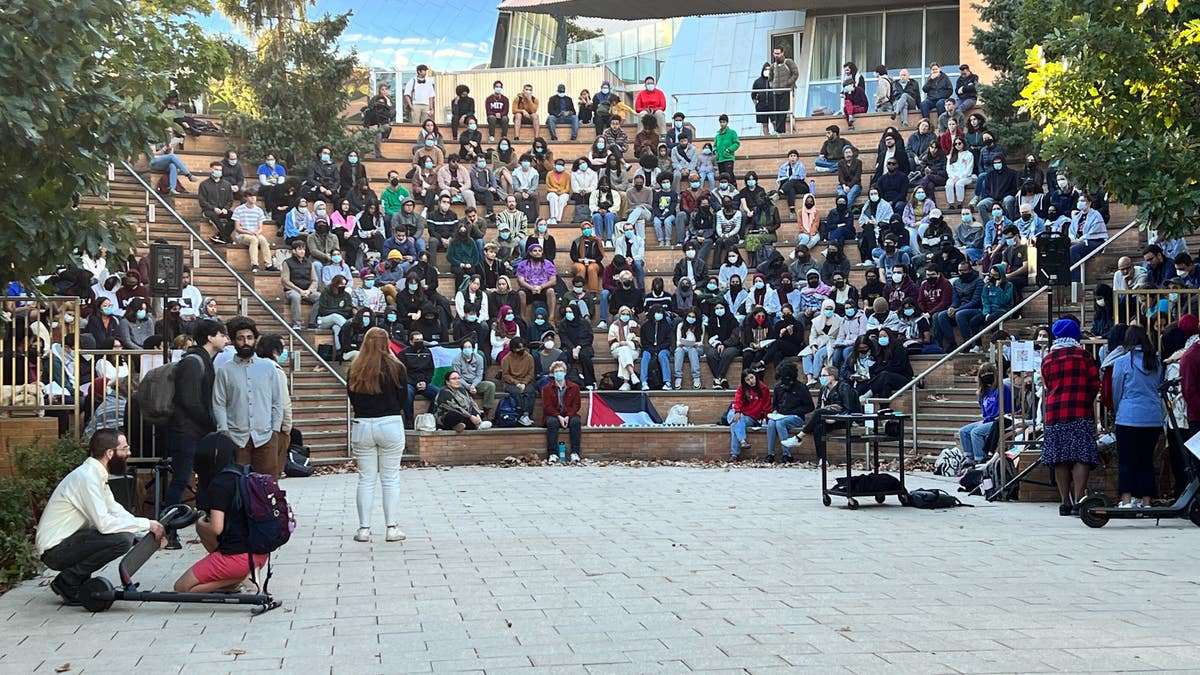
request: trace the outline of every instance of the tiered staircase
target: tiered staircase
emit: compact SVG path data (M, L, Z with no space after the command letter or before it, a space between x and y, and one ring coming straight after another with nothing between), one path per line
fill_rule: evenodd
M603 441L595 441L595 452L627 457L638 452L671 457L671 448L680 448L679 456L711 455L728 452L728 431L712 425L728 406L732 392L713 391L707 368L702 368L705 389L650 393L657 408L664 413L675 402L690 406L692 423L703 425L663 437L658 430L622 429L619 438L606 431ZM144 242L161 237L195 251L193 282L208 296L217 297L222 316L237 314L241 303L266 331L288 332L263 306L239 291L238 284L175 220L158 208L154 222L147 222L149 200L141 184L118 169L109 197L112 203L128 207L137 219ZM912 395L918 396L918 450L930 453L955 442L958 427L977 417L973 378L967 375L983 357L973 354L956 355L926 379L926 387L895 401L897 409L912 411ZM304 357L294 376L295 419L322 460L335 461L346 457L346 405L343 387L334 376ZM451 463L479 461L499 453L541 452L541 432L535 429L457 435L447 434L419 435L409 449L432 461ZM797 149L809 166L824 139L824 128L837 118L799 119L797 135L742 138L736 168L739 175L755 170L765 185L772 187L779 166L789 149ZM374 159L366 147L360 154L375 189L382 190L389 169L407 173L418 128L413 125L394 125L391 137L384 145L385 160ZM282 316L287 312L278 275L250 274L247 249L233 245L216 250ZM862 115L846 138L860 148L867 182L874 166L880 132L892 123L886 115ZM206 136L189 140L179 155L199 179L207 175L208 163L234 144L224 137ZM652 228L647 228L646 284L661 276L669 293L674 289L670 274L681 251L658 244ZM1135 231L1124 236L1087 267L1090 283L1112 273L1118 255L1140 255L1141 239ZM1031 302L1021 318L1006 322L1004 328L1016 336L1030 335L1034 326L1046 323L1048 301L1043 297ZM193 185L183 182L191 193L170 199L175 210L206 238L214 232L201 216ZM580 129L579 140L549 143L554 155L571 161L586 154L595 135L589 125ZM809 178L815 182L819 210L823 213L831 206L836 186L835 175L810 171ZM616 369L603 332L595 332L596 372ZM578 235L578 225L563 222L550 229L559 243L560 261L565 259L566 244ZM797 224L784 222L777 247L786 254L796 242ZM1112 205L1110 231L1115 233L1134 216L1124 207ZM331 341L330 332L305 330L299 333L313 346ZM913 357L914 372L920 373L941 357ZM865 282L862 269L853 269L849 281L857 286ZM441 290L449 295L453 277L444 272ZM1059 291L1055 312L1064 312L1067 295ZM245 172L252 182L258 165L244 164ZM735 362L728 379L736 383L741 371ZM519 151L529 147L532 137L513 143ZM549 216L543 189L540 211L543 217ZM306 166L288 167L293 175L304 175ZM857 263L857 250L850 245L846 253ZM945 397L944 402L929 399L933 391ZM704 451L694 449L697 439L703 440ZM711 139L698 139L699 146Z

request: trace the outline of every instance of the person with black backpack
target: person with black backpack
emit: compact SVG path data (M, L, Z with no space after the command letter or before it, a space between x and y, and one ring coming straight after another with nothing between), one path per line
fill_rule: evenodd
M195 465L198 476L197 507L204 513L196 523L197 536L209 554L190 567L173 585L176 592L205 593L237 589L255 570L267 564L269 553L250 553L250 536L247 513L248 495L242 494L242 478L237 469L230 471L238 448L236 443L227 436L213 433L206 436L199 442L195 457Z
M192 333L195 345L186 352L175 367L174 377L175 385L171 417L167 426L167 447L171 462L171 479L164 496L164 507L182 503L183 494L192 476L197 444L202 437L216 430L212 409L213 399L212 394L215 377L213 358L225 349L230 341L223 324L212 320L201 320L196 323ZM177 534L171 534L166 549L177 550L181 547Z

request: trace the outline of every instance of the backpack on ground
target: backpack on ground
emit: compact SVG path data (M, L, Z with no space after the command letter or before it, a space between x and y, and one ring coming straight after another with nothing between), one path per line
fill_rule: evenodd
M957 498L942 490L921 488L908 492L908 505L920 509L940 509L961 506L969 507L974 505L963 503Z
M933 472L935 475L952 477L958 477L962 475L966 462L966 457L962 450L956 447L947 447L940 452L935 462Z
M520 411L518 410L515 399L510 397L500 399L497 403L496 410L493 422L495 428L514 428L519 426Z
M622 383L618 375L617 371L607 371L601 375L598 385L599 389L609 391L618 391Z
M311 451L308 446L292 444L288 449L284 471L286 476L294 478L312 476L314 468L311 464Z
M161 425L169 423L174 412L176 386L175 377L176 369L183 359L152 368L144 374L139 382L137 399L140 406L142 419L154 425ZM194 357L199 358L196 354L184 355L184 358Z
M286 498L286 492L280 488L275 477L265 474L251 472L247 466L226 467L222 473L231 473L239 477L238 488L234 503L235 508L240 508L244 514L247 530L246 542L248 554L266 554L275 551L287 542L296 527L295 517Z
M1019 483L1015 483L1001 493L1001 488L1016 475L1015 464L1005 455L1001 454L998 458L994 458L983 467L984 476L982 485L983 495L989 499L997 498L1006 501L1014 499L1018 496Z

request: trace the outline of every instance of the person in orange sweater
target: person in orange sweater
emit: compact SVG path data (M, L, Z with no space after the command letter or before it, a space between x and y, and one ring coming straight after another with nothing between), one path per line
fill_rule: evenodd
M508 395L513 398L522 414L518 421L523 426L532 426L533 422L530 416L533 410L535 389L534 391L535 364L533 357L529 352L524 338L517 336L509 342L509 353L501 362L501 377Z
M580 460L581 436L581 393L578 384L567 379L567 365L562 361L556 361L550 366L552 380L542 387L541 394L543 409L542 425L546 427L546 449L551 463L558 461L557 448L560 429L568 429L570 444L570 462L575 463Z
M742 373L740 387L736 390L733 404L727 415L731 436L731 447L730 462L739 462L741 452L750 448L750 443L746 440L747 428L751 425L760 426L772 409L771 394L770 390L758 377L754 372L747 370Z
M566 170L566 161L557 157L554 161L554 168L546 175L547 191L547 200L549 205L550 217L555 223L562 222L564 211L570 200L571 192L571 173Z
M538 110L539 104L538 100L533 94L533 85L525 84L522 91L513 102L513 118L514 140L519 140L521 128L523 123L531 127L533 136L537 138L539 131Z

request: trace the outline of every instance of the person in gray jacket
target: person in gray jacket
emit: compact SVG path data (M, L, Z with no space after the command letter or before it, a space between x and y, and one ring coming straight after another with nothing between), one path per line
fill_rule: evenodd
M239 447L236 458L237 464L250 465L252 472L278 476L281 470L275 450L274 432L282 427L284 410L277 381L276 365L255 355L255 349L259 334L256 324L248 317L236 316L228 322L228 333L232 335L236 357L221 364L216 370L212 393L212 409L217 433L225 434Z
M462 387L468 391L471 396L482 395L482 417L487 418L494 406L496 387L495 383L485 378L486 362L473 341L465 338L461 343L461 349L459 355L452 360L451 371L459 373L462 377Z

